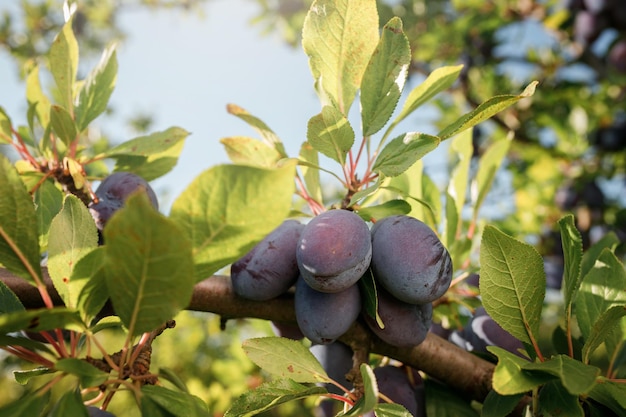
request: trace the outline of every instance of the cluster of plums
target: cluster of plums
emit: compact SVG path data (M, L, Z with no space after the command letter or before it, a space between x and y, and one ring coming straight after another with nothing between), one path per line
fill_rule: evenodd
M448 252L436 235L427 225L412 217L401 215L386 217L376 222L370 231L367 223L352 211L336 209L327 211L315 217L305 225L295 220L286 220L244 256L231 266L231 276L234 293L244 298L260 301L271 300L295 287L294 301L297 323L301 333L315 344L330 344L343 335L363 311L359 280L370 270L377 284L378 298L378 313L384 325L382 329L370 315L362 314L365 320L375 334L389 344L400 347L416 346L425 339L432 320L432 302L443 295L450 285L452 274L452 263Z
M626 3L622 0L569 0L567 6L574 16L573 25L573 36L576 41L585 46L590 45L597 40L605 30L611 30L623 33L626 28ZM626 74L626 39L623 35L613 42L608 51L607 58L608 63L616 70Z

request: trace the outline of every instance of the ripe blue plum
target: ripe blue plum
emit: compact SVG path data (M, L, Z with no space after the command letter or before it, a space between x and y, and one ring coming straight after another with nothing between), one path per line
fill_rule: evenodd
M424 304L432 302L443 295L449 287L452 279L452 262L448 252L434 232L425 224L415 218L403 215L395 215L380 220L372 227L372 252L371 269L376 280L397 299L412 304Z
M231 266L231 279L234 292L238 295L249 300L262 301L270 300L286 292L295 282L299 275L299 271L296 259L296 247L304 225L295 220L287 220L274 230L245 255Z
M90 417L115 417L115 415L107 411L102 410L99 408L92 406L88 406L87 409L88 413Z
M138 175L127 172L116 172L105 178L100 184L95 193L98 198L98 202L93 202L89 204L89 210L95 222L99 232L101 232L108 221L113 214L122 207L127 198L133 193L140 190L144 190L154 208L158 210L158 201L155 193L147 181Z
M301 331L297 324L287 323L272 321L270 324L273 332L277 336L286 338L294 340L300 340L304 338L304 336Z
M378 313L384 325L382 330L373 318L364 313L365 320L372 331L382 340L391 345L398 347L410 347L418 345L424 341L432 322L432 304L428 303L420 305L406 303L396 299L392 295L382 288L378 288Z
M304 280L314 289L321 292L340 292L350 287L360 279L369 266L372 254L372 249L369 229L366 223L356 213L346 210L330 210L315 217L305 226L297 246L296 255L300 273Z
M359 315L361 308L361 300L358 285L353 285L342 291L334 293L325 293L312 289L300 275L296 283L294 302L297 322L303 334L315 344L328 344L333 342L347 331Z
M524 357L518 350L524 351L524 347L522 343L501 327L487 314L482 306L476 309L473 317L461 331L456 331L451 334L449 338L450 341L468 351L479 353L488 353L486 346L497 346L517 355Z
M324 345L312 345L310 348L311 353L315 356L327 373L329 377L348 389L352 389L352 383L346 379L346 375L352 368L353 364L352 360L353 352L351 348L343 343L336 341L332 343ZM332 383L324 384L329 392L341 395L345 393Z

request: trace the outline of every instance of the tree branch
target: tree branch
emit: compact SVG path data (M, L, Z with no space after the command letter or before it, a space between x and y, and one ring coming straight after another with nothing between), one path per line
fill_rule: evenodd
M374 335L364 323L357 321L339 340L351 346L362 346L367 343L371 352L390 357L421 370L432 377L450 386L471 398L482 402L490 390L494 365L464 350L433 334L429 333L425 341L421 344L412 348L397 348L382 341ZM229 276L214 276L200 282L196 285L188 308L189 310L215 313L227 319L234 318L256 318L288 323L296 323L292 294L286 294L273 300L262 302L247 300L236 296L233 292ZM4 269L0 269L0 278L18 297L27 309L45 307L36 288L23 279L16 277ZM62 301L53 286L46 269L44 269L44 280L55 305L63 305Z

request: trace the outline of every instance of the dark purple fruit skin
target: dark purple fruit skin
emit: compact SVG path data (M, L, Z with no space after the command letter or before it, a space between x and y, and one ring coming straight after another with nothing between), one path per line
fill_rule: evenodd
M312 345L309 349L322 366L330 378L336 381L348 389L352 389L352 383L346 379L346 375L352 368L353 364L352 360L353 352L350 347L337 341L332 343L324 345ZM336 386L329 383L323 385L327 388L329 392L341 395L345 393Z
M294 302L297 322L303 334L315 344L328 344L333 342L347 331L359 315L361 308L361 301L360 292L356 284L340 292L334 293L325 293L313 290L300 275L296 283Z
M121 208L128 197L133 193L141 189L145 190L148 197L154 208L158 210L158 201L155 193L147 181L137 175L126 172L116 172L105 178L100 184L95 193L98 198L98 202L89 204L89 210L94 220L99 231L102 231L107 222L114 213Z
M450 285L452 277L452 262L448 252L434 232L425 224L415 218L403 215L396 215L379 220L372 229L372 253L371 269L376 280L395 297L402 301L412 304L427 304L439 298L446 292Z
M476 309L472 318L460 332L454 332L450 337L450 341L469 351L479 353L488 353L487 346L497 346L510 352L518 355L524 357L518 350L524 351L524 347L522 343L499 326L486 312L482 306Z
M300 340L304 338L304 336L301 331L297 324L285 323L272 321L270 324L273 332L277 336L286 338L294 340Z
M234 292L239 296L250 300L265 301L272 299L286 292L297 280L299 273L296 257L296 247L304 226L296 220L287 220L268 235L243 257L231 265L231 279Z
M297 260L301 275L311 287L318 291L331 293L342 291L356 283L362 276L369 266L372 254L372 249L369 229L365 221L353 212L345 210L330 210L315 217L307 224L302 232L296 251Z
M398 300L382 288L378 288L378 313L384 325L383 329L380 328L374 319L367 314L364 314L365 320L372 332L385 342L393 346L400 347L412 347L418 345L424 341L432 322L432 304L428 303L421 305L409 304Z
M88 406L87 409L88 413L90 417L115 417L115 415L107 411L105 411L93 406Z

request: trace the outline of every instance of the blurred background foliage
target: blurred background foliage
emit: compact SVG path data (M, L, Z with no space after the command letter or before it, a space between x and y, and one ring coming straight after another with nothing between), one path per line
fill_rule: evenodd
M381 26L393 16L400 16L413 51L410 82L415 85L438 66L461 63L465 65L460 82L434 102L438 109L437 126L444 126L491 96L517 92L534 79L541 82L534 97L482 124L474 132L474 156L479 156L490 144L514 132L514 139L504 166L498 176L483 217L510 234L534 244L545 258L549 286L559 288L562 269L562 254L555 223L564 213L573 212L587 246L612 230L623 242L617 252L623 259L626 228L626 3L620 0L378 0ZM215 415L221 415L236 396L260 383L264 377L243 354L239 342L248 337L272 333L268 323L256 320L228 321L223 329L218 316L183 311L177 319L178 326L162 335L155 347L153 366L168 368L186 382L190 391L208 402ZM63 23L63 0L23 0L0 12L0 47L10 53L21 77L25 77L33 62L44 54ZM87 0L78 2L74 28L84 59L96 59L108 43L128 37L117 24L118 15L129 8L177 8L192 14L203 14L203 4L210 0ZM310 0L249 0L259 11L252 24L261 34L279 34L286 44L299 48L300 32ZM0 382L1 405L21 395L10 372L20 365L6 356ZM149 131L153 116L144 113L132 116L129 122L139 132ZM308 415L307 407L293 403L278 409L274 415ZM99 137L100 147L107 138Z

